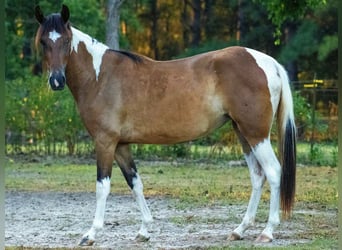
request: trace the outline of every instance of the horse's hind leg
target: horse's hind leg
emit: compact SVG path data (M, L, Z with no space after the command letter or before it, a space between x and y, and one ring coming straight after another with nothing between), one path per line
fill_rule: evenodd
M129 186L132 190L134 196L136 200L142 215L142 224L136 239L140 241L147 241L150 237L147 229L148 225L153 221L152 217L143 194L143 185L137 170L131 154L129 144L119 144L115 152L115 158Z
M229 240L239 240L243 239L244 233L248 228L254 225L256 213L262 192L262 188L265 180L265 176L263 171L259 165L253 153L251 151L249 154L245 154L245 158L249 169L252 186L252 191L247 210L241 223L233 232L229 237Z
M245 137L240 132L235 123L233 123L235 129L243 147L250 172L253 189L245 217L239 227L235 229L230 238L231 240L241 239L243 233L253 222L261 195L263 185L266 178L269 183L271 191L269 216L267 225L260 236L256 240L256 242L269 242L273 240L273 233L274 227L278 225L280 220L279 215L280 185L281 169L280 164L274 152L269 138L264 139L252 147L248 146L250 145Z
M270 208L268 221L266 227L256 241L259 242L269 242L273 240L273 232L274 228L280 223L279 213L280 201L280 187L281 171L281 167L279 162L275 154L271 145L270 139L268 138L256 145L252 150L257 160L261 166L264 172L270 187L271 194L270 195Z
M233 123L234 128L239 138L243 148L245 154L245 158L249 169L252 186L252 193L249 202L247 210L243 219L241 223L232 233L229 237L229 240L239 240L243 239L243 234L249 227L254 225L255 218L262 191L262 188L265 181L265 177L264 172L255 157L253 152L252 152L250 147L245 139L237 128L235 123Z

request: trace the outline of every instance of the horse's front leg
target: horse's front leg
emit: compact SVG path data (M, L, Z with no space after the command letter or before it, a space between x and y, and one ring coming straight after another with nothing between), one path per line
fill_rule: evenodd
M148 241L150 237L148 231L148 226L153 220L151 213L148 207L145 199L143 193L143 185L134 162L131 154L129 144L119 144L116 149L115 154L115 159L119 166L129 186L132 190L134 196L141 212L142 218L142 224L138 234L136 238L139 241Z
M94 218L93 223L89 231L83 235L79 245L88 246L93 245L95 241L96 234L99 230L103 228L104 221L104 217L106 202L108 196L110 192L110 182L113 162L114 160L114 153L116 144L111 142L105 143L102 141L96 142L95 149L96 149L97 165L97 171L96 194L96 209Z

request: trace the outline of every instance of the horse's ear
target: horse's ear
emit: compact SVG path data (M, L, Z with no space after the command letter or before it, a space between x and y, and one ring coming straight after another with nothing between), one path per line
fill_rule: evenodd
M45 20L44 14L42 12L40 8L40 6L36 6L35 9L35 16L37 20L41 25Z
M69 8L65 5L63 3L61 13L62 20L63 18L64 23L67 23L69 19L70 15Z

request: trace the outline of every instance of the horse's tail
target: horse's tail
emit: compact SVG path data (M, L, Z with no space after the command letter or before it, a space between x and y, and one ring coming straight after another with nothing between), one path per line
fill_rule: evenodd
M293 206L295 194L296 174L296 130L294 118L293 101L289 84L289 80L286 72L283 67L279 66L279 72L281 77L282 85L281 96L277 114L278 137L279 151L279 156L282 167L281 179L280 188L280 192L281 208L283 212L283 217L287 218L290 214Z

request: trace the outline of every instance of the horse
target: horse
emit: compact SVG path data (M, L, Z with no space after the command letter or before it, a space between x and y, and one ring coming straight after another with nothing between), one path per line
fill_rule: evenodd
M134 196L141 212L142 223L137 235L138 241L147 241L150 237L149 227L153 220L151 213L143 194L143 185L132 156L129 144L171 144L193 140L206 135L230 120L241 144L250 174L252 190L247 209L240 225L229 234L227 240L242 240L246 230L253 225L263 185L267 179L270 185L270 204L268 221L265 228L257 238L256 242L271 242L273 238L273 231L280 223L280 207L284 218L289 217L293 208L295 192L296 156L296 130L291 89L286 71L275 59L261 52L248 48L235 46L182 59L163 61L157 61L135 53L112 49L72 26L69 20L70 12L66 5L62 5L62 11L45 16L38 5L35 9L35 16L39 24L35 39L36 46L41 45L43 62L48 72L48 81L52 90L62 90L67 85L73 96L81 118L95 145L97 170L96 189L96 206L94 219L90 228L81 238L79 245L92 245L96 239L96 235L103 227L106 201L110 191L110 183L113 163L115 159ZM279 161L271 145L270 136L271 125L276 118L278 131Z

